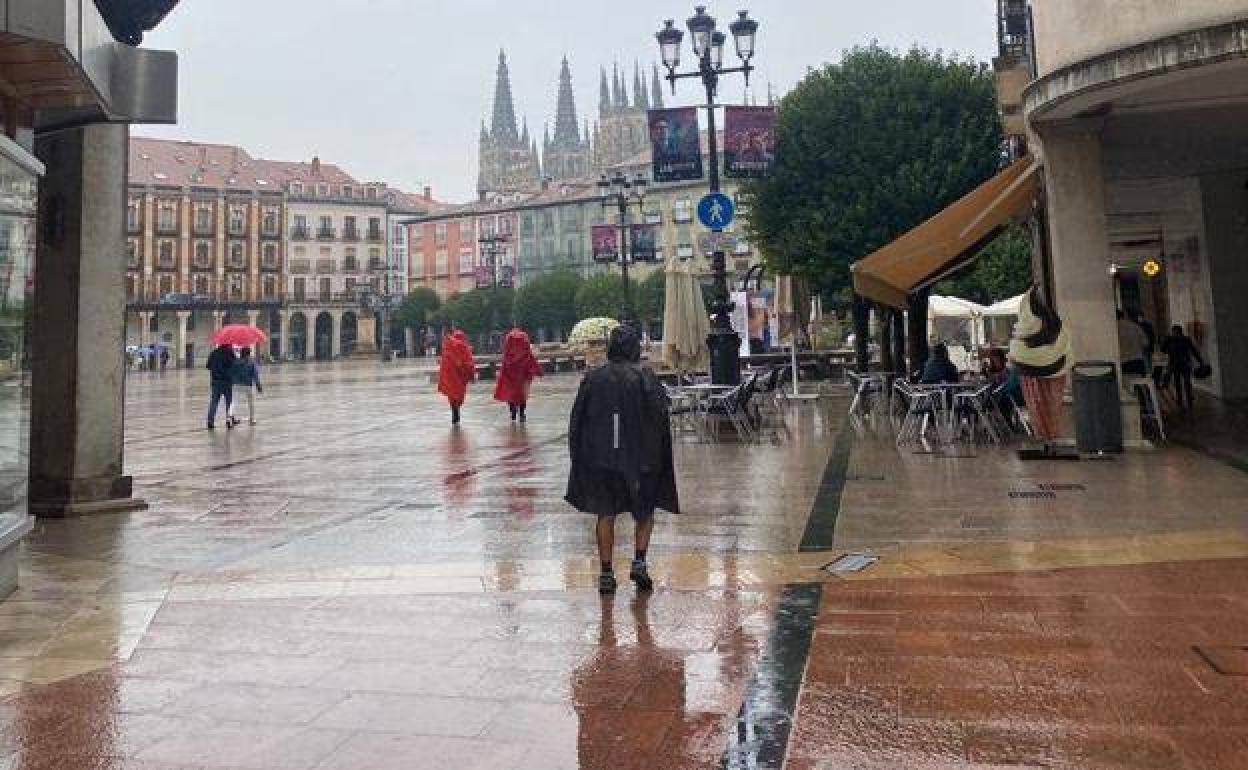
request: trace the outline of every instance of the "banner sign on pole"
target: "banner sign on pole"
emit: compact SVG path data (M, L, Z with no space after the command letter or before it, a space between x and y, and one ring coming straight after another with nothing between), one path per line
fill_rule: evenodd
M631 255L634 261L647 262L657 261L658 256L658 250L657 246L659 230L658 225L648 224L633 224L630 229L631 247Z
M592 250L592 257L595 262L612 263L618 261L619 255L619 229L614 225L595 225L591 227Z
M776 116L774 107L755 107L727 106L725 110L724 148L725 176L732 178L750 178L767 176L772 171L775 159L776 137L775 127Z
M653 164L653 181L660 182L698 180L703 178L703 166L697 108L681 108L650 110L648 114Z
M731 253L735 251L738 243L738 237L735 233L717 232L705 232L698 235L698 247L701 253L708 256L716 252Z

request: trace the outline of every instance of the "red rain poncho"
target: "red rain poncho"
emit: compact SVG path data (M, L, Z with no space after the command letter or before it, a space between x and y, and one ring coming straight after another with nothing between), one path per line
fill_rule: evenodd
M527 334L520 329L513 329L504 337L501 368L498 376L494 393L495 400L514 405L521 405L527 403L530 384L535 377L541 376L542 370L532 351L531 341Z
M456 331L452 334L444 337L439 371L438 392L444 395L454 405L462 404L466 396L467 384L476 379L476 367L471 347L462 331Z

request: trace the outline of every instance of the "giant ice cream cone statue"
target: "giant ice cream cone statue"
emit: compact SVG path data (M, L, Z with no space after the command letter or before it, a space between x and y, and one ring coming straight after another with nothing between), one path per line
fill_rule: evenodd
M1019 370L1033 427L1037 437L1049 444L1058 436L1060 409L1067 376L1073 364L1070 337L1060 318L1044 300L1037 288L1033 287L1024 296L1010 346L1009 357Z

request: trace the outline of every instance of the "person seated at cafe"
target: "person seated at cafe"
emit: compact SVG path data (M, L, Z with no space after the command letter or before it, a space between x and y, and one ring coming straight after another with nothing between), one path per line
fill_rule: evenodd
M983 362L981 371L986 380L994 386L1001 386L1009 376L1007 359L1004 350L1000 348L991 348L988 352L986 358Z
M957 384L960 380L960 375L958 370L951 360L948 348L945 343L939 343L931 349L931 354L924 365L920 378L920 384Z

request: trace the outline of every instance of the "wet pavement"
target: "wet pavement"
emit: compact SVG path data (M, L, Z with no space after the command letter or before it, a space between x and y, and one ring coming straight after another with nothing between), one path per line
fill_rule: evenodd
M612 601L597 597L590 521L561 502L566 469L566 415L578 379L563 375L538 382L527 425L514 425L478 384L457 431L420 366L363 362L269 368L257 426L203 431L206 388L198 374L135 375L129 388L127 462L148 512L39 524L24 553L22 589L0 605L0 768L794 768L1240 768L1248 766L1248 677L1227 675L1248 633L1248 475L1196 452L1174 449L1097 463L1021 464L1007 452L985 449L964 457L917 455L842 429L840 397L791 412L789 441L751 446L678 442L676 453L685 515L659 517L650 559L659 587L649 598L624 587ZM836 578L818 569L839 553L869 547L882 561L863 573Z

